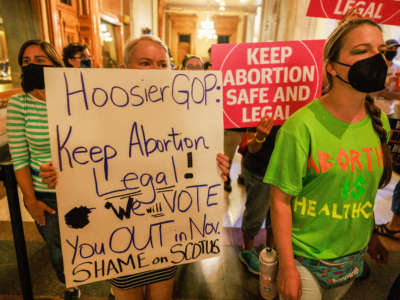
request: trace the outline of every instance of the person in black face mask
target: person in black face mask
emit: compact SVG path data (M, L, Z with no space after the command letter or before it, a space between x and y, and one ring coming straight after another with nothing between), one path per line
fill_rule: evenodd
M135 300L144 299L149 300L153 299L162 300L172 300L172 296L174 284L174 279L177 268L176 266L170 266L165 268L115 278L111 279L112 289L116 300L137 299ZM126 68L130 69L145 70L153 69L154 70L167 70L171 68L168 55L168 49L160 39L154 36L144 35L127 43L125 47L124 56L124 61ZM45 183L52 187L56 186L57 182L57 172L50 162L41 165L41 170L40 175ZM226 155L219 153L216 158L218 167L222 173L221 176L225 181L229 172L229 159Z
M92 59L90 52L87 46L79 43L72 43L63 48L63 60L66 67L83 68L90 68L93 66Z
M47 113L44 74L44 67L64 67L63 61L53 46L45 41L35 40L29 40L21 46L18 56L18 62L22 69L22 86L24 93L11 97L8 103L7 118L7 132L11 155L17 181L22 191L24 204L36 224L39 231L48 246L51 261L60 282L65 283L60 242L60 234L58 222L56 194L54 189L49 189L47 185L42 183L39 174L41 164L51 160L50 144ZM65 290L65 299L78 299L79 289ZM54 102L58 99L50 99Z
M397 51L400 46L399 42L396 42L398 41L394 39L390 39L385 42L387 47L387 51L385 52L385 56L388 61L392 62L395 57L396 57L397 53Z
M395 107L396 103L396 100L400 101L400 91L396 91L396 73L400 71L400 65L394 64L394 59L397 55L397 51L400 45L396 40L390 39L385 42L387 47L385 54L386 59L388 63L388 71L385 85L385 89L381 91L376 94L375 102L378 107L388 115L388 117L400 119L400 111Z
M277 278L277 286L281 299L289 300L326 299L342 299L353 283L363 272L365 251L379 263L386 263L389 255L374 232L373 209L377 190L390 183L392 172L390 152L387 142L390 128L387 116L375 106L371 94L384 89L387 70L384 54L387 50L380 26L368 19L354 19L344 22L333 31L326 41L324 51L324 70L326 74L326 93L294 113L280 128L275 143L274 150L263 181L271 185L270 207L274 240L279 252L279 268ZM357 209L358 205L367 209L361 212Z

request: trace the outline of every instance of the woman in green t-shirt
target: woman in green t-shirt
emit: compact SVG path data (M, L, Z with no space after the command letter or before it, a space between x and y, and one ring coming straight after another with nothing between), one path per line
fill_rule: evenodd
M362 273L365 250L369 242L369 254L382 263L387 259L387 254L372 231L374 222L373 209L376 192L390 181L392 171L390 153L386 143L390 127L386 116L376 107L370 93L384 89L387 66L384 56L385 46L380 27L371 20L357 19L344 22L334 30L326 42L324 52L325 71L327 81L326 94L295 113L280 129L273 154L263 181L271 184L271 213L274 236L279 253L278 289L282 299L320 299L340 299L347 292L355 278Z

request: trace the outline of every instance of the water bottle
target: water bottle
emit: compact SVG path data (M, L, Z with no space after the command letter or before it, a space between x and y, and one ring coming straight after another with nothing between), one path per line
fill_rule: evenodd
M276 281L277 265L278 260L277 259L277 253L274 249L267 247L261 251L259 256L260 270L260 278L259 276L260 284L260 293L263 298L267 300L273 300L277 295Z

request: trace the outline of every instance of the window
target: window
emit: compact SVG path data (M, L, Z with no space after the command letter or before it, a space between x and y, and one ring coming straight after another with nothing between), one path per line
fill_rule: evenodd
M190 35L188 34L180 34L179 37L179 42L191 43L190 42Z
M230 37L231 36L219 35L217 41L218 44L227 43L229 43Z
M64 4L72 6L72 0L61 0L61 3L65 3Z

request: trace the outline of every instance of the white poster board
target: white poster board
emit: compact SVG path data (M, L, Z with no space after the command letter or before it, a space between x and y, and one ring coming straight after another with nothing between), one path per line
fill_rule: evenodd
M222 252L222 233L223 199L222 182L216 162L216 154L223 151L222 94L220 71L182 71L45 68L46 93L53 164L58 171L57 198L66 284L70 287L110 278L147 271L190 262L218 255Z

